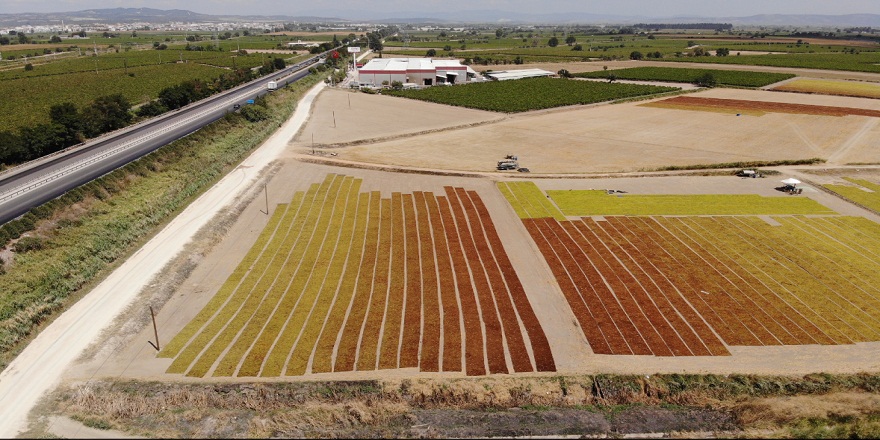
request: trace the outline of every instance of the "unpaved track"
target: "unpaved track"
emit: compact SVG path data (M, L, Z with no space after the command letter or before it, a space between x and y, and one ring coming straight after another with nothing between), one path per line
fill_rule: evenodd
M323 87L323 82L308 92L293 116L237 169L200 197L99 285L44 330L0 375L0 437L13 437L25 429L27 414L44 393L60 382L61 376L68 366L137 295L171 258L175 256L199 229L243 192L248 189L266 166L277 157L307 118L311 103Z

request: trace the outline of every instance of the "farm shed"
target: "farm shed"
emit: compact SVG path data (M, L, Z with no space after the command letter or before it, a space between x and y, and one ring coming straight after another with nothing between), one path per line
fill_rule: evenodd
M386 81L390 83L396 81L403 83L413 83L423 86L428 86L448 83L452 84L472 81L476 77L476 72L467 66L461 65L458 60L436 60L429 58L374 58L358 70L358 79L361 84L377 86Z
M497 71L489 72L485 72L484 74L493 80L499 80L497 81L519 79L541 77L546 77L554 75L552 72L541 69L522 69L518 70Z

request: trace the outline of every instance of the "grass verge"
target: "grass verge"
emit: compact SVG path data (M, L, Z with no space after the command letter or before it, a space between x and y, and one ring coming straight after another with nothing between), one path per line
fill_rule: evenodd
M270 109L268 119L253 124L233 113L190 136L170 144L143 158L78 188L33 210L20 220L8 223L2 227L14 227L27 236L41 237L42 248L16 254L11 263L5 264L6 272L0 276L0 285L4 286L0 298L0 367L4 368L39 330L83 295L190 203L236 166L244 157L273 133L292 113L300 96L320 79L311 76L267 97L266 104Z

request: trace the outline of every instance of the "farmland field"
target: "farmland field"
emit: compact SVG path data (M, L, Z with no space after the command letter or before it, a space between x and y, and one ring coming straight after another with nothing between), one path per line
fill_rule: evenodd
M760 115L766 112L796 114L828 116L839 116L856 115L874 117L880 117L880 111L876 110L816 105L784 103L780 102L750 101L733 99L724 99L683 96L679 96L641 105L655 107L686 110L691 109L701 111L716 111L737 113L754 114Z
M521 112L570 105L587 104L675 91L679 88L628 84L610 84L549 78L536 78L513 81L503 81L469 84L456 87L435 87L417 90L385 91L386 94L457 106L500 112Z
M872 98L880 98L880 85L869 83L846 81L820 80L815 79L799 78L771 89L775 91L783 91L805 93L811 93L833 95Z
M653 67L639 67L637 68L620 69L578 73L573 76L587 78L606 78L613 73L618 79L652 81L684 82L689 83L694 82L700 77L707 74L711 74L719 85L724 85L748 87L761 87L791 78L795 76L791 74L722 70L675 68Z
M297 192L289 204L279 205L257 242L203 310L165 347L159 356L174 358L167 372L197 376L278 377L313 373L415 368L425 372L463 372L469 375L556 370L548 342L505 252L481 199L473 191L447 186L443 197L424 192L392 193L391 198L381 198L378 192L359 192L361 179L331 174L320 184L315 184L306 192Z
M853 185L845 185L825 184L826 188L852 201L862 205L876 212L880 212L880 184L875 183L867 180L850 178L845 177L843 178Z
M194 64L166 64L168 65L132 67L127 70L132 76L124 74L122 70L108 70L77 73L0 81L0 95L4 96L4 102L17 111L6 113L0 125L0 131L14 129L25 126L49 121L49 107L69 101L80 107L90 104L96 97L120 93L133 103L141 103L144 97L155 97L163 88L175 85L186 80L209 80L222 74L224 70L216 67Z
M785 214L835 214L833 211L808 198L765 197L754 195L638 195L621 194L609 195L604 191L592 190L554 190L546 192L566 216L615 215L762 215Z
M521 219L554 273L595 354L652 354L658 356L704 356L729 354L728 346L829 345L880 340L880 273L875 269L880 263L880 245L875 224L868 219L833 215L807 217L800 215L803 205L780 203L775 214L770 221L753 215L664 217L655 213L681 211L685 195L669 199L673 205L668 211L654 206L640 211L640 215L623 216L598 204L590 208L593 217L562 221L546 216ZM525 212L525 207L517 208L534 188L523 185L524 192L508 185L502 192L518 212ZM580 196L595 200L594 194L572 191L564 205L590 206L573 202ZM747 213L749 204L732 204ZM706 201L696 197L694 205L700 207ZM684 212L691 214L703 212L702 208Z

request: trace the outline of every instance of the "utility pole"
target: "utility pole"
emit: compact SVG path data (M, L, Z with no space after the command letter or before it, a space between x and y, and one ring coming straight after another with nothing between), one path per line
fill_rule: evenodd
M158 334L155 318L154 312L151 305L149 308L153 325L154 329L154 334L156 342L157 343L153 344L152 341L148 341L158 352L160 349Z
M266 210L264 211L260 211L267 215L269 214L268 194L267 191L267 184L264 184L264 189L266 206Z

